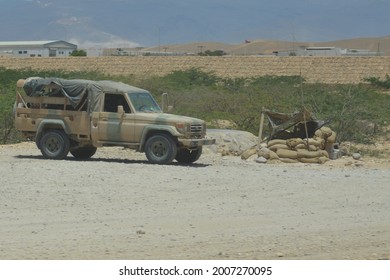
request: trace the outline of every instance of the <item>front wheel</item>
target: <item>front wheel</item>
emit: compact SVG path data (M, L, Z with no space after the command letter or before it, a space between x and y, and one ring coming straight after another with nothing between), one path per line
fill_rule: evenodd
M193 150L183 148L179 150L176 156L176 160L180 163L192 163L198 160L200 157L202 153L202 147L197 148L199 149L191 149Z
M69 152L70 148L70 142L68 137L63 131L59 130L50 130L45 133L39 141L40 145L39 146L43 156L47 159L55 159L57 160L65 158Z
M176 156L177 152L177 146L174 140L171 136L164 134L156 134L148 139L145 145L145 153L147 158L151 163L156 164L166 164L171 163Z

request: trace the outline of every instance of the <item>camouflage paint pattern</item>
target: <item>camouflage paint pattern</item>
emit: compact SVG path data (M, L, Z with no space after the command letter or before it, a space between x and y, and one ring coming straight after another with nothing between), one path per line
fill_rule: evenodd
M69 105L69 101L64 97L36 96L32 97L27 95L23 90L24 80L19 80L17 84L14 121L15 128L23 133L26 138L33 139L37 142L44 132L50 129L63 130L71 140L72 148L87 146L101 147L107 145L114 145L127 147L140 151L144 151L144 145L148 138L155 133L167 133L174 138L179 148L195 148L205 145L215 144L215 139L206 139L206 126L204 121L199 119L164 113L160 111L152 112L141 112L137 111L127 93L122 91L124 87L122 83L118 83L117 91L103 92L103 96L108 93L112 96L121 95L121 99L128 104L119 104L115 111L104 111L104 98L94 99L100 102L94 105L94 111L88 112L91 104L86 104L83 109L76 110ZM116 82L110 81L110 86L115 87ZM130 112L124 112L122 108L129 108ZM141 90L144 95L146 90Z

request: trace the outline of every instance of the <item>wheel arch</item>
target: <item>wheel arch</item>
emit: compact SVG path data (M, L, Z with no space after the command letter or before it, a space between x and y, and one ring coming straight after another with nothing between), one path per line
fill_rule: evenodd
M42 120L39 124L36 132L35 139L36 144L39 149L40 147L40 145L39 145L41 137L43 136L46 131L54 129L61 130L65 132L68 136L70 133L69 128L68 128L63 120Z
M149 126L144 128L141 139L140 144L139 151L144 153L145 149L145 145L147 140L151 137L157 134L163 134L168 135L173 138L177 145L178 143L177 138L178 134L175 128L168 126Z

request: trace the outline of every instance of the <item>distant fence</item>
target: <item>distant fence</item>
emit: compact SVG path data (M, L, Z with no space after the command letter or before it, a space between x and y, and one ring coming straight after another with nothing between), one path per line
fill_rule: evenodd
M110 57L80 57L58 58L28 58L0 57L0 67L12 69L20 69L27 68L39 70L92 71L98 71L111 75L162 76L176 70L185 70L194 67L206 71L211 71L220 77L237 78L246 78L270 75L277 76L285 76L302 75L307 82L312 83L320 82L325 83L355 84L362 82L364 78L375 77L383 78L390 73L390 56L366 57L242 57L238 56L212 57L187 56L179 57L161 57L157 56L133 57L124 57L112 56Z

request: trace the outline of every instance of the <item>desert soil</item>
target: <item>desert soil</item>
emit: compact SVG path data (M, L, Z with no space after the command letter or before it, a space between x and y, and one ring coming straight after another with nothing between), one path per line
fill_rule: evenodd
M66 160L56 161L44 160L34 143L26 143L0 146L0 259L390 259L390 160L377 161L363 158L359 163L347 158L329 162L324 165L292 164L259 164L252 161L243 161L239 157L218 155L207 149L198 162L190 166L179 165L175 163L163 166L148 164L144 155L120 148L101 148L93 158L87 161L76 161L70 154Z

